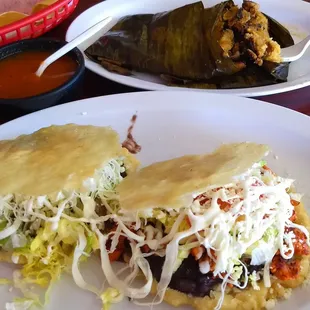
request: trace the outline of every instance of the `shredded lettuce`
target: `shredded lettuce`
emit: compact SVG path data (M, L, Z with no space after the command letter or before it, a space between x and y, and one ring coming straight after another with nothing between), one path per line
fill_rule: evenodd
M35 237L28 247L18 249L13 252L16 255L25 257L27 262L20 271L22 277L17 281L19 282L18 287L26 287L30 285L37 285L41 287L50 288L52 284L59 280L60 276L63 271L69 271L68 269L72 264L74 260L74 256L75 252L78 247L78 241L81 234L88 234L80 223L71 223L65 219L61 219L59 223L59 229L55 232L51 227L51 223L46 223L45 227L40 228ZM49 289L46 294L44 304L48 301ZM88 246L88 253L93 250L90 244ZM85 243L87 246L87 239L85 236ZM80 256L87 254L83 252ZM24 290L24 295L27 295Z
M112 159L102 168L95 171L94 177L86 180L83 186L89 191L82 194L72 191L63 191L55 195L33 197L11 194L0 198L0 246L4 250L12 252L12 260L18 262L21 257L24 264L21 269L13 273L13 285L23 293L25 299L19 299L5 305L7 310L26 310L35 304L43 306L48 302L52 284L58 281L62 272L70 272L78 286L93 292L100 298L102 292L87 284L84 280L79 270L79 263L87 258L91 253L99 248L98 236L92 228L102 224L113 217L110 213L105 216L99 216L96 212L96 204L101 201L103 209L106 203L113 209L118 209L118 196L114 188L123 180L122 174L125 170L122 159ZM43 303L39 300L39 296L29 289L34 286L42 287L46 289ZM110 302L112 300L110 291Z
M279 231L276 227L272 226L268 228L265 232L262 239L266 242L269 243L273 241L274 242L279 233Z
M256 283L260 280L260 276L259 276L256 271L253 271L251 275L249 275L249 279L252 286L254 290L260 290L260 288L258 284Z
M277 228L273 226L267 228L262 238L256 242L254 243L249 247L247 249L245 253L245 254L252 255L253 250L256 249L262 248L267 245L265 244L267 243L272 246L275 246L277 241L276 239L279 233Z
M6 227L8 222L4 219L1 221L0 222L0 232L2 232ZM0 246L2 246L6 244L6 243L9 239L9 237L7 237L0 240Z
M102 293L100 297L102 301L104 308L104 310L109 310L112 303L117 303L123 300L124 296L124 295L120 293L117 289L109 287Z
M115 191L115 187L121 182L123 178L121 174L126 171L123 165L123 161L119 159L112 159L101 169L96 170L94 177L88 179L84 181L84 186L91 192L95 195L98 193L103 197L107 199L115 198L116 194Z
M4 278L0 278L0 285L5 285L12 284L12 281L8 279Z
M12 225L6 227L0 231L0 240L5 239L10 236L14 234L19 228L21 224L21 220L20 219L16 219L13 223Z
M177 259L173 269L174 272L180 267L184 259L185 259L189 256L190 252L189 250L179 250L178 253Z

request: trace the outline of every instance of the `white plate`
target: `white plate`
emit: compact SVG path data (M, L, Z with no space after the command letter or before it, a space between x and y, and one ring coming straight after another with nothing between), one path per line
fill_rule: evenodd
M140 13L155 13L173 9L180 6L190 3L197 2L198 0L115 0L108 0L94 6L84 12L73 22L69 28L65 39L69 41L105 17L110 16L117 18L128 15ZM261 6L262 11L273 17L288 28L293 36L296 43L310 34L310 4L299 0L292 0L288 1L278 0L256 0ZM288 82L267 86L251 88L219 90L192 90L197 91L213 93L232 94L252 97L279 93L304 87L310 85L310 49L303 58L291 64ZM96 73L106 78L122 84L142 89L153 90L184 90L184 88L172 87L167 86L157 77L148 74L140 73L135 73L134 76L124 76L109 72L99 65L86 58L86 67ZM219 0L203 0L206 6L211 6L221 1ZM240 4L240 0L234 1Z
M32 114L0 126L0 139L11 138L24 133L30 133L44 126L73 122L78 124L111 125L120 135L124 139L132 115L137 112L138 117L134 132L134 136L142 146L142 152L138 155L143 164L191 153L209 152L224 142L249 141L269 144L274 151L269 160L271 167L281 174L296 178L298 189L306 194L305 201L309 207L310 185L309 181L310 169L309 161L310 155L310 118L290 110L255 100L238 97L209 94L204 94L196 92L142 92L95 98L55 107ZM92 294L84 292L75 286L68 276L64 276L60 283L54 287L50 304L46 309L100 310L100 303ZM310 288L306 289L297 289L290 300L282 304L276 309L287 310L310 310ZM99 285L101 279L98 262L90 263L86 273L89 279ZM0 309L3 309L2 304L13 297L6 287L0 286ZM125 309L132 310L145 309L126 302L114 305L112 310ZM11 275L12 266L1 264L0 277ZM174 309L168 305L162 304L157 309Z

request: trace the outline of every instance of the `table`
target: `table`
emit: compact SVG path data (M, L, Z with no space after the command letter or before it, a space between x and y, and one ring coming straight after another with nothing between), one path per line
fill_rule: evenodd
M97 75L88 70L86 70L84 81L77 99L81 99L98 96L138 91L142 91L141 90L116 83ZM261 97L257 97L257 99L283 106L308 115L310 116L310 87L309 87L298 90L280 94ZM71 15L69 19L65 21L60 25L45 35L47 37L51 37L60 39L64 39L66 31L71 22L81 13L90 7L102 1L100 0L81 0L75 12ZM0 124L11 120L20 116L20 112L6 108L0 107ZM310 0L306 0L304 1L310 2Z

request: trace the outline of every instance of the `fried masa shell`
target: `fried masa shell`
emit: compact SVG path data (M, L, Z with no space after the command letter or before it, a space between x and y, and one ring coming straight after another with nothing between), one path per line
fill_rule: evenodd
M28 135L22 135L12 140L6 140L0 141L0 195L17 194L35 196L54 194L62 190L67 190L84 191L83 183L86 179L94 176L95 170L103 167L109 160L117 158L123 158L127 173L135 170L138 165L138 161L126 149L122 147L117 133L109 127L87 126L72 124L46 127Z
M220 310L252 310L269 309L273 308L276 304L277 299L283 298L288 299L291 293L291 289L297 287L310 280L310 256L304 256L301 261L301 270L297 279L286 281L281 281L271 276L271 282L272 284L270 288L265 287L261 280L258 284L261 290L254 290L249 282L248 288L241 290L236 288L226 289L224 301ZM215 309L221 294L219 287L216 291L212 291L210 297L207 296L203 298L190 296L178 291L171 289L167 289L164 298L166 302L176 307L184 305L190 305L197 310ZM294 208L297 215L297 219L296 223L303 225L310 231L310 218L302 203ZM156 294L156 285L155 281L152 288L152 293Z
M208 185L220 185L230 183L233 177L243 173L261 159L268 153L269 149L267 145L245 142L243 143L235 143L222 145L212 153L203 155L188 155L152 164L130 175L119 184L117 189L120 195L120 204L125 211L132 211L155 208L169 208L178 209L185 206L189 206L192 202L194 192L202 193Z

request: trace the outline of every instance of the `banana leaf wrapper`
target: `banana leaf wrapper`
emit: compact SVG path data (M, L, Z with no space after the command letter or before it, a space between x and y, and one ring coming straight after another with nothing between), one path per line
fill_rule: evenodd
M262 68L247 60L237 61L223 56L223 50L218 43L223 33L224 25L222 15L234 5L233 1L225 1L213 7L205 9L201 1L167 12L155 14L143 14L124 17L107 33L84 52L91 59L99 63L108 70L129 76L132 71L146 72L159 75L167 85L198 88L238 88L260 86L286 81L288 75L289 63L274 63L265 61ZM283 48L294 44L293 40L288 31L276 21L268 16L270 34Z
M203 4L199 2L185 6L169 12L154 14L144 14L125 17L105 35L98 41L86 50L86 54L96 60L102 58L131 70L171 75L176 77L197 80L205 80L217 75L230 75L242 70L243 66L229 59L223 57L220 48L216 42L221 37L223 23L219 22L224 11L232 2L226 1L212 8L204 9Z

